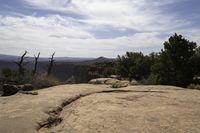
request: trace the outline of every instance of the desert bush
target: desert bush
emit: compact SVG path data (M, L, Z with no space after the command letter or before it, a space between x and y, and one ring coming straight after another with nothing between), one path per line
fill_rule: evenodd
M200 84L190 84L187 88L191 89L195 89L200 90Z
M51 76L46 76L46 74L37 74L33 79L31 82L31 84L35 87L33 88L39 89L48 87L55 86L60 84L59 79L58 81L55 77Z

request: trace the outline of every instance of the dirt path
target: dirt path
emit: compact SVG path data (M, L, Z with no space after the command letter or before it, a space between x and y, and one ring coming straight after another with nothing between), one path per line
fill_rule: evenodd
M115 133L152 133L168 132L173 133L181 132L180 133L200 133L200 91L194 90L190 90L167 86L140 86L128 87L120 89L112 89L107 86L91 85L84 84L82 85L67 85L54 87L39 91L39 95L35 96L20 94L9 97L0 97L0 131L4 133L17 133L52 132L59 133L57 132L70 133L94 133L99 132L106 133L104 132Z

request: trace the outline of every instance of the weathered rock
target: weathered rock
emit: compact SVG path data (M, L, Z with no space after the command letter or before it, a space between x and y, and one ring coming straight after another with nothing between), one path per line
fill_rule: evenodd
M18 86L8 84L4 84L3 87L3 92L2 96L10 96L15 94L19 91L17 87Z
M30 95L38 95L38 92L34 92L24 91L19 91L19 93Z
M119 80L115 79L109 79L105 81L105 84L108 85L112 85L118 83L116 82L121 82Z
M56 133L63 132L63 133L72 131L74 133L100 132L109 133L130 133L137 132L146 133L150 132L157 133L163 132L168 133L183 132L200 133L200 108L199 104L200 98L200 91L168 86L135 86L119 89L113 89L100 85L77 84L73 85L63 85L54 87L47 89L38 90L39 95L33 96L16 95L11 97L3 98L0 97L0 133L13 133L11 132L19 133L48 133L52 132ZM51 119L51 113L58 114L59 117ZM78 97L82 96L82 98L73 101L73 98ZM63 102L65 105L62 111L60 113ZM63 120L60 124L61 118L63 118ZM84 95L90 93L91 95ZM54 123L56 120L58 123Z
M119 79L120 77L116 75L110 75L110 78L115 79Z
M136 85L140 85L139 84L136 80L132 80L129 84L132 86Z
M111 87L114 88L119 88L128 87L129 83L129 81L121 81L119 82L118 82L112 85Z
M91 84L105 84L106 81L112 78L96 78L98 79L93 79L88 82Z
M127 87L129 85L129 81L123 80L124 81L117 80L119 79L107 78L96 78L98 79L93 79L88 82L91 84L101 84L110 85L113 87L111 88L116 88Z

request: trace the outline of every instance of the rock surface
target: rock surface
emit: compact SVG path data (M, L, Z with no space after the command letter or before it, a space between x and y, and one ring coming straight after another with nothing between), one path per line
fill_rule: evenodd
M96 78L98 79L93 79L88 82L91 84L105 84L107 80L113 80L110 78Z
M26 84L22 85L17 85L18 89L21 91L33 91L34 89L34 88L32 84Z
M135 85L139 85L139 84L136 80L132 80L129 84L133 86Z
M119 88L128 87L129 85L129 81L121 81L117 82L110 87L114 88Z
M113 89L106 85L101 85L81 84L79 85L65 85L53 87L47 89L39 90L39 95L31 96L33 95L26 95L19 93L10 97L0 97L0 131L3 133L9 133L13 132L18 133L35 133L39 132L44 133L48 133L53 132L58 133L96 133L100 132L104 133L161 133L159 132L168 133L199 133L200 131L199 125L200 125L200 90L191 90L169 86L130 86L125 88Z
M111 85L112 88L121 88L126 87L130 85L132 86L139 85L139 84L136 80L132 80L130 83L128 80L120 80L113 78L96 78L98 79L93 79L89 81L89 84L98 84Z

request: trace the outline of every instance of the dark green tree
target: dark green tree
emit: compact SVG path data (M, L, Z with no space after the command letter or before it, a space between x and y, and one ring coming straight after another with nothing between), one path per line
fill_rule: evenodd
M193 60L194 66L195 76L200 76L200 47L199 47L197 48L196 49L194 57L193 55Z
M160 54L159 61L153 66L154 72L155 73L157 73L160 83L163 84L175 85L178 86L185 87L190 83L191 83L194 76L195 71L194 70L194 63L192 63L192 59L195 54L196 44L196 43L190 41L182 37L182 35L178 35L175 33L174 35L169 38L169 40L164 43L164 48L161 52Z
M141 53L127 52L126 55L120 56L118 56L117 63L117 71L118 75L119 75L124 78L128 78L131 82L132 79L140 80L147 77L150 73L150 64L151 66L150 58L146 56L145 56Z

